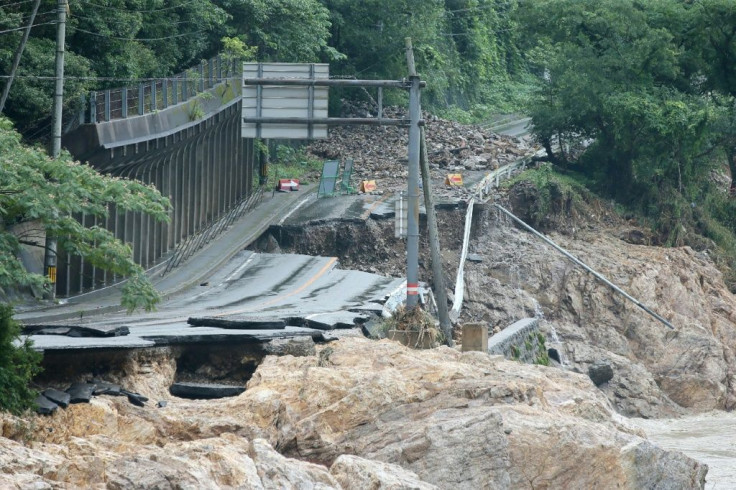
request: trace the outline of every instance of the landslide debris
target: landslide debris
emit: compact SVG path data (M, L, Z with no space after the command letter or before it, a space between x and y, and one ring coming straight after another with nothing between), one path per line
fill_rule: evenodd
M156 390L172 374L166 358L151 361L149 379L124 380L146 396L164 397L164 408L135 407L117 397L94 398L89 404L76 404L51 416L22 419L1 415L0 485L12 487L207 488L349 488L356 482L369 482L378 488L499 488L702 488L707 467L681 454L662 450L647 442L641 431L623 422L586 375L540 366L525 365L475 352L463 353L444 347L427 351L413 351L393 342L346 338L318 348L319 352L304 356L267 356L241 395L223 401L182 400Z
M469 190L465 188L446 188L443 184L447 173L462 173L471 178L479 178L489 171L534 153L536 149L530 139L513 137L497 134L486 128L474 125L466 125L442 119L424 112L428 157L435 191L439 197L469 197ZM379 191L400 191L405 189L408 175L408 130L402 127L390 126L341 126L330 129L328 138L316 141L307 147L308 153L320 159L354 159L354 181L376 180ZM376 114L376 109L366 103L344 103L343 117L365 117L366 113ZM405 108L389 107L384 110L384 117L398 119L407 117Z

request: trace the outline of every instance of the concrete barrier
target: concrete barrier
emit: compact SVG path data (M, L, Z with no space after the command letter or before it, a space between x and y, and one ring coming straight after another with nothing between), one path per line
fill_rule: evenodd
M488 339L488 354L504 355L507 359L513 359L525 363L547 364L548 360L544 337L539 331L539 324L537 319L533 318L527 318L518 321Z

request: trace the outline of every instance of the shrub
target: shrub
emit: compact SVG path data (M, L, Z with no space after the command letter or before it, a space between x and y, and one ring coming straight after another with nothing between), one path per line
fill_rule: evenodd
M30 386L31 379L41 371L40 364L42 355L32 349L32 344L29 339L20 340L20 325L12 319L12 308L8 305L0 305L0 410L18 414L27 409L32 408L37 394Z

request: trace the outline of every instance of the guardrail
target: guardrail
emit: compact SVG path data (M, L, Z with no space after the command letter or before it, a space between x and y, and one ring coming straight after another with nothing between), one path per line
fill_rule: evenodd
M193 254L219 235L223 231L232 224L235 220L254 207L262 200L263 194L263 186L260 186L252 195L236 204L229 212L196 234L192 235L178 245L173 254L168 260L165 268L160 277L162 277L175 268L179 266L181 262L186 260Z
M532 159L535 155L528 155L509 164L492 171L485 176L477 185L476 190L477 197L480 202L484 202L491 193L493 189L498 187L501 181L510 178L514 172L518 172L522 171L531 163Z
M148 114L188 100L211 88L236 74L241 75L237 70L241 61L226 59L219 55L204 61L185 71L169 77L152 79L129 86L94 91L82 96L81 109L74 120L66 127L68 132L82 124L103 122Z
M453 305L451 311L454 322L458 318L461 310L464 297L464 266L466 260L472 222L472 217L475 201L481 202L485 202L490 195L493 189L498 187L501 181L510 178L513 174L524 170L535 155L528 155L522 158L488 173L476 186L476 195L469 200L466 214L464 236L460 261L456 278Z

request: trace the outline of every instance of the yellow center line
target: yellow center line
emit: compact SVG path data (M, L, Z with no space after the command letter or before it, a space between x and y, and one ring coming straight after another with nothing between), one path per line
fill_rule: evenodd
M361 219L365 219L369 217L371 212L380 204L386 200L389 196L389 194L384 194L381 198L373 203L361 216Z
M217 314L212 316L218 317L245 312L264 307L283 300L287 298L300 293L312 284L328 271L337 260L337 257L332 257L317 273L298 288L286 294L278 296L272 299L244 309L232 310Z

